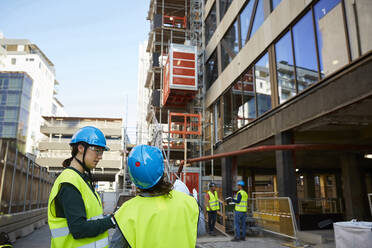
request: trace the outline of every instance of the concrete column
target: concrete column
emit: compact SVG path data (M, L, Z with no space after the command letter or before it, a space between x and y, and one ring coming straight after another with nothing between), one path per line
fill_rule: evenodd
M315 185L314 174L310 173L306 173L304 176L304 198L307 199L311 199L316 198L315 193Z
M236 157L225 157L221 159L222 179L222 192L223 198L225 198L233 195L233 190L232 192L233 187L236 183L237 171L237 161Z
M343 194L345 205L345 216L346 220L354 219L363 220L369 216L368 211L368 200L367 195L365 191L364 178L360 166L360 159L354 154L342 154L340 158L342 175L343 189Z
M297 190L295 169L293 151L282 151L278 150L280 151L276 151L276 159L277 181L277 185L279 193L279 196L286 197L290 197L292 202L295 213L297 216L298 211ZM289 131L285 132L275 135L275 141L276 145L280 145L291 144L293 143L293 133Z

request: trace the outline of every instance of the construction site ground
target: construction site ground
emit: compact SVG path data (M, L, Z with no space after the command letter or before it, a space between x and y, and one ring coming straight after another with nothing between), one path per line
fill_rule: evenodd
M269 236L251 237L247 237L246 241L232 242L231 239L233 237L228 237L220 235L218 236L206 236L198 237L196 248L228 248L232 247L237 248L276 248L295 247L297 246L287 246L294 243L290 241ZM50 232L47 224L27 236L17 240L14 244L14 248L50 248ZM320 248L334 248L335 246L333 242L328 244L318 245L306 245L308 246L301 245L296 247ZM113 234L114 230L109 230L110 236ZM286 246L283 244L289 244Z

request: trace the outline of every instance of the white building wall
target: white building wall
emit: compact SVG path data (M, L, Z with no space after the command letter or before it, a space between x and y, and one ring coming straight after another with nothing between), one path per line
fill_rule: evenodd
M51 116L64 117L68 117L68 115L65 111L63 107L63 105L61 105L59 101L57 101L54 97L53 99L52 104L52 108L51 112L52 110Z
M52 113L52 106L55 77L54 67L50 66L39 54L26 54L24 51L24 45L19 45L17 51L18 52L8 52L2 67L0 64L0 71L17 71L26 72L31 77L33 81L32 96L30 104L29 124L26 145L26 152L37 155L38 142L43 136L40 131L40 127L43 121L42 116L50 116Z
M146 118L150 96L150 92L148 88L145 88L146 77L149 69L149 53L146 53L147 41L143 41L145 42L139 44L139 54L138 75L138 79L137 102L137 120L136 129L137 133L136 140L136 144L147 144L149 137L149 127Z

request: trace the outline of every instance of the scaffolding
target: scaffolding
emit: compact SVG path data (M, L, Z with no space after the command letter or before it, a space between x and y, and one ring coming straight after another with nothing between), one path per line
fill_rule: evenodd
M203 94L203 74L200 70L203 57L202 50L202 16L203 0L151 0L147 19L150 20L151 27L147 49L151 56L150 67L148 72L145 86L151 90L151 98L146 119L151 127L149 144L159 147L163 152L167 161L168 170L175 171L176 161L184 160L191 156L203 156L203 123L204 109L202 104ZM173 61L173 50L180 49L187 49L187 47L193 48L193 59L186 58L188 51L179 58L175 56ZM179 86L190 84L192 77L196 78L192 89L185 89ZM202 162L199 166L199 187L196 191L201 192L201 182ZM173 62L178 63L173 67L169 65ZM168 79L176 78L175 82ZM191 170L187 167L184 171ZM188 178L184 174L182 178ZM168 76L173 75L173 78Z

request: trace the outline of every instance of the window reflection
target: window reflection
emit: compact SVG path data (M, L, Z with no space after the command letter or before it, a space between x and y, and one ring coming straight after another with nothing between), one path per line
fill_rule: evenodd
M344 65L348 63L347 46L343 22L341 0L335 0L331 1L325 0L320 0L314 7L315 24L318 42L321 77L323 77L334 71Z
M215 2L212 7L208 16L205 21L205 42L207 45L209 41L216 29L216 9Z
M296 72L297 81L298 87L299 92L305 89L312 84L318 81L317 59L316 55L315 42L314 31L311 12L310 10L293 28L293 36L295 56Z
M255 68L255 87L257 98L257 110L258 116L262 115L262 114L271 109L271 90L270 79L269 66L268 55L267 53L256 63Z
M223 102L224 118L224 127L223 125L224 136L226 136L232 133L233 129L232 118L232 92L231 88L224 94L223 98Z
M233 0L219 0L220 2L220 20L222 20L229 7Z
M18 138L19 144L22 150L26 141L26 136L28 128L29 111L32 88L32 81L29 77L22 73L0 73L0 138Z
M232 99L233 111L232 115L233 121L233 129L234 131L240 128L244 125L244 110L242 98L242 82L243 81L239 80L237 82L233 84L232 89Z
M296 88L294 70L292 47L290 32L289 32L281 38L275 45L276 57L276 64L278 85L279 103L282 103L292 97L296 95Z
M263 0L258 0L257 8L256 11L253 23L252 30L250 36L251 38L255 33L262 24L264 21L264 10L263 6L264 2Z
M242 47L247 42L249 38L248 35L249 27L255 0L250 0L243 10L240 15L241 31Z
M239 41L238 30L238 26L237 19L231 26L221 41L221 49L222 57L221 55L222 63L222 71L229 64L239 51L239 44L238 39Z
M205 71L206 69L206 86L208 90L210 87L218 77L218 73L217 56L216 51L214 51L209 59L206 64Z
M215 105L214 103L213 114L214 121L213 119L214 126L213 131L214 129L214 143L216 143L221 140L222 135L221 122L221 116L220 107L220 103L219 98L216 103Z
M241 85L243 93L243 125L247 124L251 121L256 118L256 105L254 89L253 78L253 68L249 68L243 75L241 79L242 85Z

